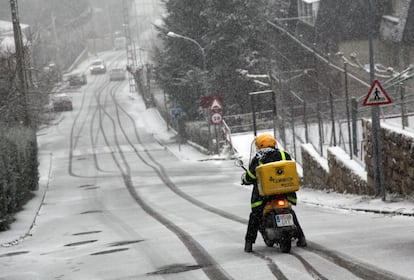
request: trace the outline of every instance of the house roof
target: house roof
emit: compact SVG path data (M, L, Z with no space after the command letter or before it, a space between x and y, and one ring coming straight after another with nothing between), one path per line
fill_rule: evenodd
M8 35L13 34L13 26L12 22L8 21L0 20L0 35ZM22 30L29 28L29 25L20 23L20 26Z
M15 51L15 46L14 35L13 26L12 22L0 20L0 53L16 52ZM29 29L30 26L26 24L20 24L22 31L23 42L25 43L26 39L24 31Z
M315 29L321 38L329 38L335 41L341 41L353 39L362 39L367 38L370 25L370 20L373 20L373 26L372 31L374 36L380 35L382 39L394 42L414 42L414 1L410 0L401 0L400 4L394 8L400 9L395 12L397 15L391 15L391 1L383 0L374 1L371 15L368 10L368 5L366 0L320 0L319 9L315 25Z

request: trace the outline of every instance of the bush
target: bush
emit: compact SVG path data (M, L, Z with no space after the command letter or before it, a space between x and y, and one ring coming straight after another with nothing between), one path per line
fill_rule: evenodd
M32 129L20 127L16 128L4 128L3 126L0 130L0 230L6 230L13 219L13 214L20 210L25 203L32 197L32 191L37 190L39 177L38 172L37 149L36 137L35 133Z
M190 140L190 141L198 144L203 147L207 149L209 149L208 136L208 126L206 122L204 121L195 121L193 122L186 122L185 125L185 131L186 139Z

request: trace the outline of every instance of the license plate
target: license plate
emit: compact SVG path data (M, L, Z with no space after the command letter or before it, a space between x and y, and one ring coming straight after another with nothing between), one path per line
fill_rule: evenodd
M275 217L277 225L277 226L282 227L286 226L290 226L294 225L293 218L292 214L282 214L280 215L276 215Z

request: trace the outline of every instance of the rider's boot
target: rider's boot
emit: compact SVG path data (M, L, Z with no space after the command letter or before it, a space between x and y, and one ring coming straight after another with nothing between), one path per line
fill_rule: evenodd
M249 253L252 252L252 246L253 242L246 240L245 243L244 251Z
M296 243L297 247L306 247L307 245L307 244L305 236L301 236L298 238L297 245Z

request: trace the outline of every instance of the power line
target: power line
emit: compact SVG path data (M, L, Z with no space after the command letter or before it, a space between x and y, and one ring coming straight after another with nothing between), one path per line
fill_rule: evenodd
M306 45L298 39L286 29L270 21L267 21L267 23L284 33L300 45L306 50L315 55L315 57L316 57L324 62L329 66L343 73L345 73L345 71L340 67L332 63L321 55L316 52L315 50L310 47ZM351 74L347 73L349 77L350 77L361 84L367 87L368 88L370 88L370 85L357 77Z
M129 11L129 1L127 0L123 0L122 5L123 5L124 35L125 33L126 42L127 62L127 66L131 68L133 70L131 71L136 71L137 66L136 61L135 45L132 39L131 34L130 28ZM131 73L128 74L129 80L130 92L135 92L136 90L136 86L134 78ZM134 4L135 5L135 2L133 2ZM135 6L134 7L135 10Z

